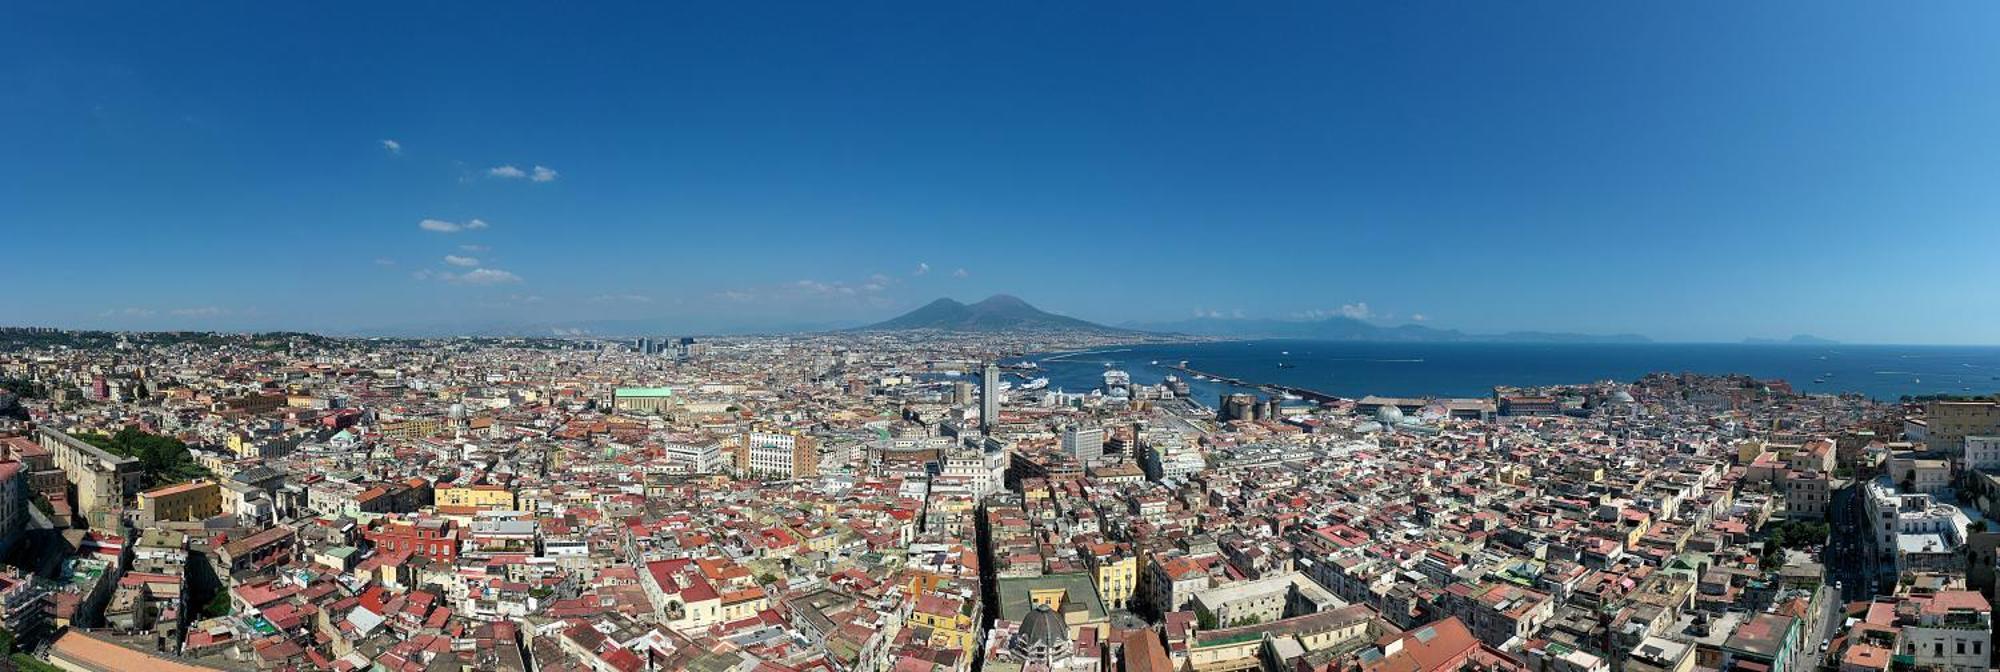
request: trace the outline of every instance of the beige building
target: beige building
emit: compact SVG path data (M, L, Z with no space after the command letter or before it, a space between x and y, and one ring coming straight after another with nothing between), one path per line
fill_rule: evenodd
M1929 445L1933 448L1953 452L1962 450L1966 436L2000 434L2000 403L1988 401L1935 401L1927 403L1925 421Z
M116 456L60 431L44 427L37 430L38 443L50 453L55 464L76 487L77 500L74 504L76 511L96 527L116 528L117 512L123 508L128 497L136 493L141 485L143 474L139 461L134 458Z
M222 514L221 489L217 483L210 481L194 481L186 483L171 485L139 493L138 502L142 522L147 525L162 521L198 521Z

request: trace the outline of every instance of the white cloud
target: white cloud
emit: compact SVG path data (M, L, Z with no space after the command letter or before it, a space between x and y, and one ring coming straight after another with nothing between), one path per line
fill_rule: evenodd
M649 303L653 302L653 298L649 296L633 294L608 294L602 295L594 296L586 300L592 303Z
M381 139L380 144L385 151L392 155L400 155L402 148L401 144L397 141L393 139Z
M123 317L152 317L158 312L154 309L133 307L129 307L121 309L108 309L99 313L99 317L125 316Z
M169 310L170 314L177 316L190 317L210 317L226 315L230 312L226 309L214 306L205 306L203 307L179 308Z
M920 262L912 274L916 276L922 276L927 274L932 269L928 263Z
M447 273L440 274L440 277L451 283L469 285L482 285L516 284L522 281L520 277L510 272L498 269L476 268L464 273L455 275Z
M1420 313L1416 313L1411 315L1411 319L1414 321L1421 322L1427 320L1426 316Z
M461 251L478 253L482 253L490 250L490 247L485 245L469 244L463 244L458 246ZM482 226L485 223L481 222Z
M486 174L490 177L501 179L527 179L533 182L542 183L555 181L559 176L559 172L552 168L540 165L534 165L529 169L525 170L513 164L506 164L487 169Z
M958 268L953 272L952 277L961 279L969 277L969 272L963 268Z
M1347 318L1360 320L1375 319L1389 319L1386 315L1374 313L1366 302L1357 302L1343 305L1333 310L1321 309L1314 309L1302 312L1292 313L1293 317L1298 319L1319 320L1337 316Z
M379 257L374 260L374 264L378 266L389 267L394 266L398 263L392 259L384 257Z
M466 267L478 267L480 264L480 260L476 258L456 255L446 255L443 259L445 263L453 266Z
M476 230L488 228L489 224L480 219L473 219L463 224L445 220L427 218L419 221L419 228L428 231L442 233L455 233L465 230Z

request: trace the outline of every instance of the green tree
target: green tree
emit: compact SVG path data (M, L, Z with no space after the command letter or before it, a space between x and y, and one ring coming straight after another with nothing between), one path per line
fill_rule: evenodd
M220 591L204 607L202 613L205 618L213 618L227 616L232 612L233 607L228 591Z
M110 436L99 434L79 434L78 438L113 454L137 459L146 478L148 488L210 477L211 473L194 461L185 444L177 439L148 433L133 427L127 427Z

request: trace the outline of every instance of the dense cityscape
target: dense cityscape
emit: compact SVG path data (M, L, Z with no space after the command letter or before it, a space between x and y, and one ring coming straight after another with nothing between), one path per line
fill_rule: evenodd
M1591 672L1981 670L1989 666L1996 529L1987 521L2000 466L2000 407L1987 400L1883 404L1854 395L1799 395L1785 381L1674 373L1533 389L1500 387L1482 398L1341 398L1250 386L1215 399L1190 398L1185 379L1141 380L1107 367L1096 390L1058 390L1037 379L1036 356L1115 344L1113 335L1056 332L867 331L760 337L604 339L332 339L306 335L116 334L14 329L0 358L0 516L10 560L0 597L14 664L26 669L175 670L1227 671L1282 670Z
M1680 2L532 2L26 2L0 9L0 672L1999 672L1992 604L2000 597L2000 293L1987 284L2000 240L2000 3Z

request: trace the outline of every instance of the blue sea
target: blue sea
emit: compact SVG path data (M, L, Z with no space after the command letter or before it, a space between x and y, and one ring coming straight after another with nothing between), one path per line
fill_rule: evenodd
M2000 390L2000 347L1848 345L1399 343L1261 340L1247 341L1121 346L1074 353L1052 353L1026 358L1041 365L1053 388L1080 393L1101 386L1104 371L1113 367L1130 373L1134 383L1156 384L1175 371L1166 368L1184 360L1190 368L1258 383L1277 383L1350 397L1370 395L1468 397L1489 395L1494 385L1535 386L1613 380L1630 382L1650 372L1741 373L1764 379L1784 379L1804 393L1858 393L1884 401L1923 394L1989 394ZM1220 393L1234 390L1225 384L1196 381L1185 375L1195 399L1212 406Z

